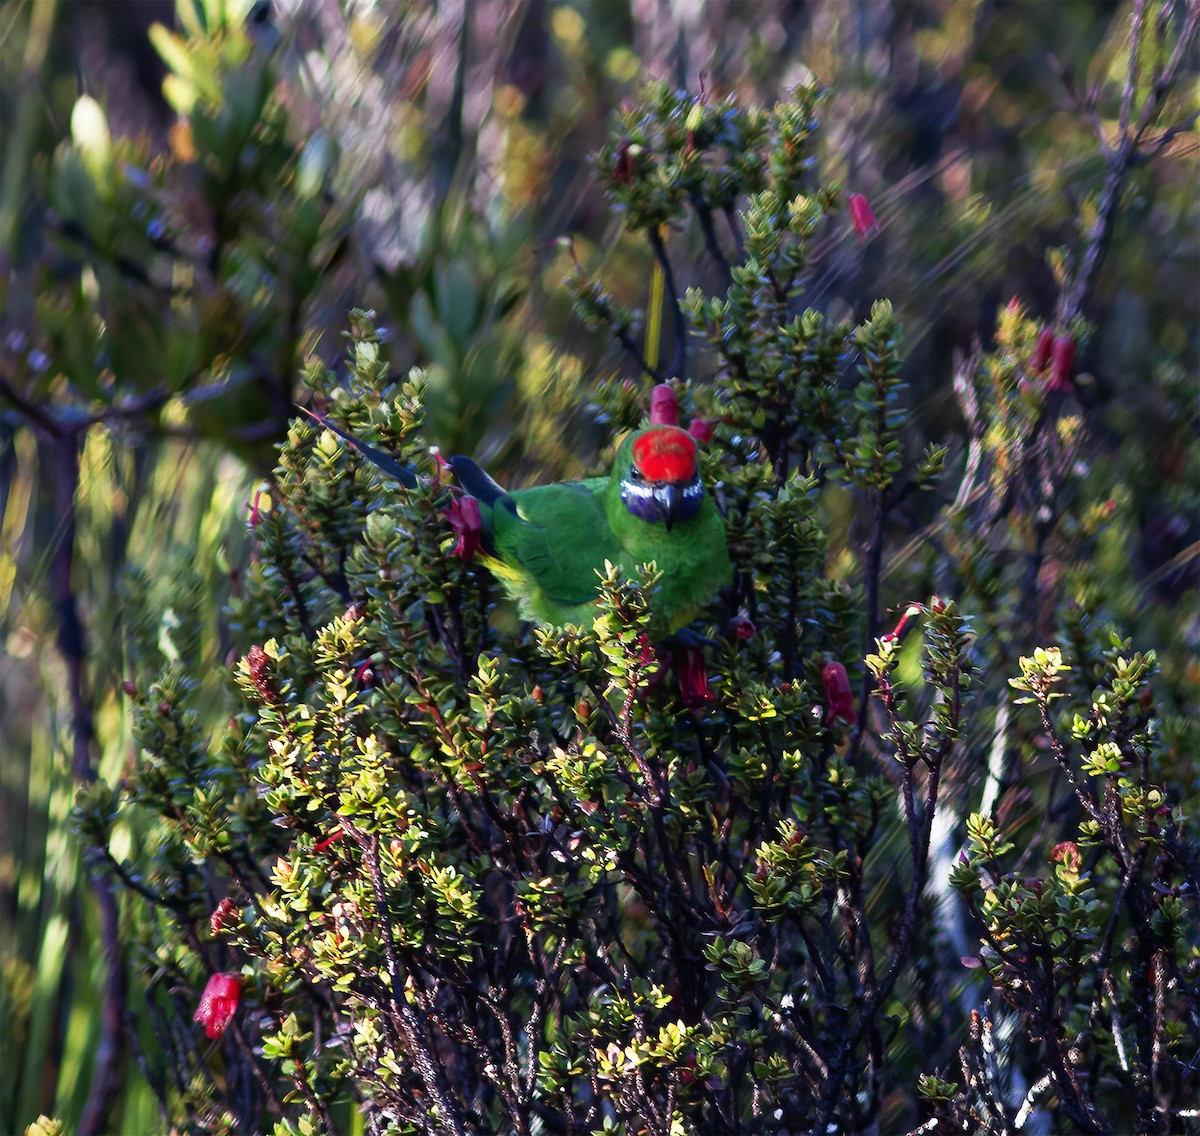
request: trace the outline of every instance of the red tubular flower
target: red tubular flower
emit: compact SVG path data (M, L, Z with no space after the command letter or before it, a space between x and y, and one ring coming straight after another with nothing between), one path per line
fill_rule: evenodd
M205 1025L207 1037L213 1039L221 1037L236 1012L241 990L241 977L234 973L218 973L209 977L193 1020Z
M651 393L651 400L650 423L654 425L666 425L677 426L679 422L678 400L674 390L669 384L663 383L655 386Z
M845 666L840 662L831 662L823 669L823 677L826 699L826 709L825 722L827 726L838 718L850 724L856 723L856 713L854 703L854 696Z
M1039 333L1033 353L1029 361L1029 370L1038 372L1044 369L1050 360L1054 343L1054 333L1050 327L1043 327Z
M1055 339L1053 343L1049 378L1046 385L1047 392L1069 392L1073 390L1072 380L1074 375L1076 347L1074 339L1069 336L1060 336Z
M875 214L866 196L859 194L851 194L848 199L848 205L857 238L861 241L866 235L879 229L879 225Z
M889 641L903 639L909 628L911 621L921 615L924 610L922 604L912 603L906 608L893 630L881 637L883 641Z
M685 706L690 710L697 710L706 703L717 701L708 686L703 649L696 647L683 648L678 660L678 669L680 692Z
M459 536L451 554L467 561L471 561L482 546L481 536L483 530L481 514L478 502L473 496L465 495L452 501L445 511L451 527Z
M330 836L314 845L314 851L319 852L325 851L337 841L343 838L346 834L344 830L339 826L335 826L330 835Z

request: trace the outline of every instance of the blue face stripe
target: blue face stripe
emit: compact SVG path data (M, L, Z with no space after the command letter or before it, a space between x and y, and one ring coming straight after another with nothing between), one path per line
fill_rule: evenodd
M655 489L663 486L652 483L639 482L623 479L621 483L621 498L630 514L649 523L665 523L664 506L655 495ZM676 495L672 519L672 525L688 520L697 514L703 501L703 487L698 474L682 488Z

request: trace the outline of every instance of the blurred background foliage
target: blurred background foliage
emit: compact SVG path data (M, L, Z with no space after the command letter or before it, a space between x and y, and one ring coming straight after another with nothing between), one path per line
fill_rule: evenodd
M827 241L806 298L835 319L864 317L873 298L891 296L904 333L919 449L929 439L948 441L959 461L964 427L948 391L955 353L991 336L998 311L1015 295L1044 320L1058 290L1047 250L1069 241L1105 171L1096 139L1120 114L1116 61L1128 34L1128 7L1112 3L1003 4L985 0L776 0L375 3L370 0L95 0L15 0L0 10L0 381L2 776L0 917L3 921L0 1129L15 1132L46 1111L85 1131L150 1131L158 1114L128 1055L108 1051L104 1014L138 1015L136 992L115 987L100 946L119 915L64 828L77 783L99 774L111 781L134 756L123 704L122 597L133 562L143 587L174 596L185 568L207 638L189 647L217 660L232 649L220 613L238 581L248 509L293 411L299 365L311 352L334 361L347 308L374 307L397 374L418 363L429 375L427 431L445 452L470 452L510 484L575 474L595 459L596 415L583 384L632 373L618 345L579 322L561 282L579 264L636 313L646 312L651 249L622 235L590 165L624 99L648 77L767 105L811 73L826 85L824 174L872 200L882 231L864 245L849 228ZM1141 646L1156 646L1176 687L1197 682L1196 543L1200 537L1196 435L1197 151L1194 118L1135 176L1085 313L1097 330L1081 355L1079 393L1089 423L1088 496L1113 500L1095 553L1106 605ZM924 583L918 556L933 509L914 515L888 566L887 602ZM714 269L677 233L680 291ZM130 819L122 831L129 850L153 836ZM1195 104L1194 47L1183 93ZM704 379L714 363L701 355L690 378Z

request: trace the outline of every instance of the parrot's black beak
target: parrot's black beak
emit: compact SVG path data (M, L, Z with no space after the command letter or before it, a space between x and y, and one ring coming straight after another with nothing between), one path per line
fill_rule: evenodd
M663 522L667 531L670 532L678 515L680 500L680 490L675 484L660 485L654 489L654 498Z

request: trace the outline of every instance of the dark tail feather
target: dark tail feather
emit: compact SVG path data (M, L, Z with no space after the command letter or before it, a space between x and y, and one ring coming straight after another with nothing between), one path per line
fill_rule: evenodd
M400 463L380 450L362 441L341 428L321 414L301 406L299 409L322 426L330 430L352 445L367 459L403 486L410 489L417 488L419 478L413 469Z
M500 503L515 513L515 504L507 491L494 480L471 458L460 455L449 458L449 464L463 489L482 503L493 507Z

